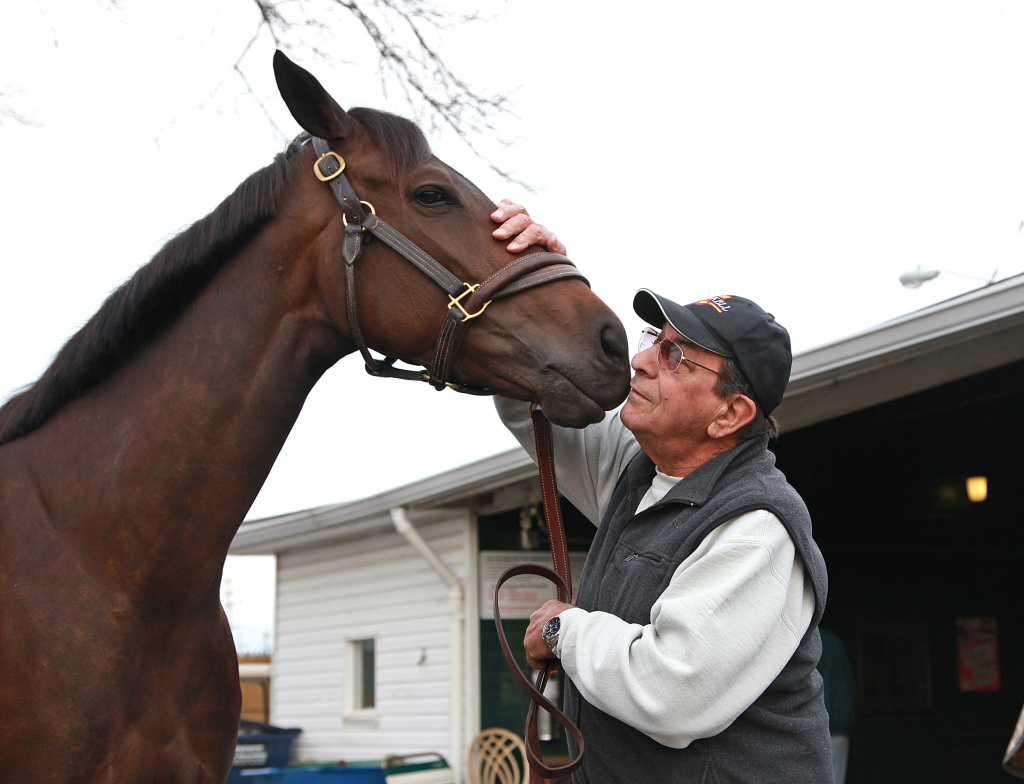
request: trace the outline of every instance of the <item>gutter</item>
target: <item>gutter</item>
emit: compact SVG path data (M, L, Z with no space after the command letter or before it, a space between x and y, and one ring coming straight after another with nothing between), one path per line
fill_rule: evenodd
M451 601L451 674L450 723L451 729L449 762L454 784L459 784L461 777L461 761L463 757L464 709L464 683L466 666L465 623L465 588L460 580L422 537L409 518L404 506L391 507L390 513L395 529L400 533L431 567L448 587Z

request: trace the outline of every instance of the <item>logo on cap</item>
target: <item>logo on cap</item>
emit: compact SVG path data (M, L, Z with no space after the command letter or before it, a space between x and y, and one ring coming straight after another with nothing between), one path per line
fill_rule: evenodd
M718 296L703 300L700 300L692 304L699 306L700 305L709 305L715 309L720 313L723 313L732 307L724 300L732 298L731 295L725 295L723 296Z

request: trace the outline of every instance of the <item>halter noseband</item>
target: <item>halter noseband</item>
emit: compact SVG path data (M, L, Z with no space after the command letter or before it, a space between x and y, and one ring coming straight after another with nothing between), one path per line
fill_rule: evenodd
M491 302L555 280L572 277L588 282L566 256L547 252L538 252L516 258L477 285L462 282L426 252L376 215L371 204L360 200L344 174L345 162L322 138L312 137L313 146L318 158L314 166L316 177L330 186L344 213L345 233L341 255L345 263L346 309L350 332L364 358L367 372L375 376L425 381L439 390L449 387L461 392L486 395L493 394L490 390L449 382L452 361L463 340L465 326L482 314ZM366 343L358 321L353 267L361 255L366 231L382 241L426 275L449 295L449 304L435 347L433 366L430 371L405 370L393 367L398 357L373 358Z

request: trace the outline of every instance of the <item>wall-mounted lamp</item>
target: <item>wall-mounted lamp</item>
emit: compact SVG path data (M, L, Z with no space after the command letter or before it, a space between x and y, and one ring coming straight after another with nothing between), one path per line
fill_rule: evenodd
M966 478L966 488L968 497L971 502L982 502L986 500L987 496L987 477L983 476L974 476Z
M533 550L538 548L540 541L540 532L535 524L538 520L539 516L539 509L537 504L522 507L520 511L520 541L521 549L528 551Z

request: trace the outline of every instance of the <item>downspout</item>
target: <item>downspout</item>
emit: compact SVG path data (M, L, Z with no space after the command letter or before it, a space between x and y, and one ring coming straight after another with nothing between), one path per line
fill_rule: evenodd
M464 709L465 647L465 589L460 580L421 536L410 520L404 507L398 506L390 510L392 521L396 529L412 546L439 576L449 589L452 616L451 635L451 736L449 763L455 784L460 784L463 758Z

